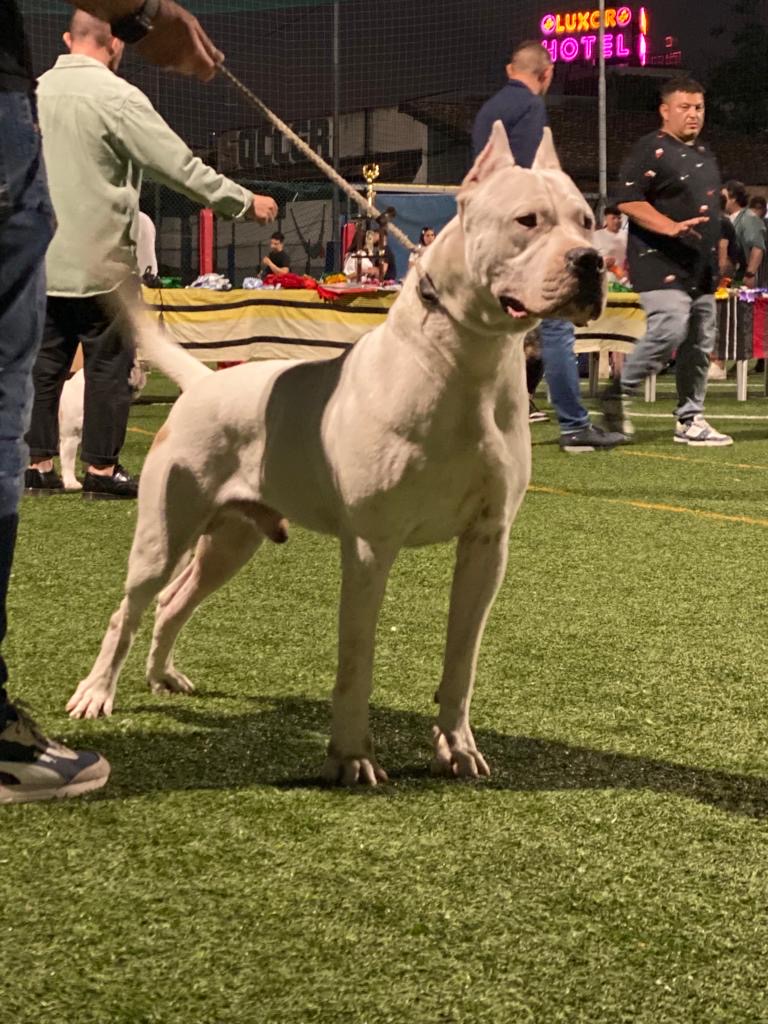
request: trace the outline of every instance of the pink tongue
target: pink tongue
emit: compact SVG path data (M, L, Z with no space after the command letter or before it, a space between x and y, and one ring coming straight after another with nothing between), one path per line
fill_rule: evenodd
M516 310L510 307L505 307L508 314L514 318L523 318L527 316L527 311L523 310Z

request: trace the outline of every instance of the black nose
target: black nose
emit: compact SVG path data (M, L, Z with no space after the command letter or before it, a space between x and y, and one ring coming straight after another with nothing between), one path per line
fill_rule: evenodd
M577 276L583 276L602 272L604 268L604 261L602 255L594 248L583 247L570 250L566 253L566 261L569 269L576 273Z

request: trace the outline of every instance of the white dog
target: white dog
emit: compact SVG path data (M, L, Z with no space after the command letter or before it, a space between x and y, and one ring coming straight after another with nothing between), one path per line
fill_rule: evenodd
M136 533L131 551L124 600L112 618L96 662L66 706L74 718L111 714L118 675L146 607L160 591L147 676L153 691L190 692L193 684L173 666L172 653L177 633L202 600L238 570L266 538L285 540L285 516L308 528L340 537L342 560L339 654L330 744L323 774L328 780L372 784L387 777L375 759L368 723L376 622L390 568L399 548L458 539L443 675L438 689L433 768L439 773L468 777L490 774L470 729L469 708L482 630L505 571L509 530L529 481L530 441L522 339L541 316L567 317L582 325L600 314L604 298L602 259L592 245L592 212L557 161L548 130L532 171L515 167L503 127L497 121L491 139L460 188L457 215L413 267L387 319L340 358L317 362L269 361L212 373L180 348L170 345L154 326L138 325L142 353L179 383L183 391L149 453L141 476Z
M64 384L60 399L58 416L59 430L60 459L64 491L81 491L82 486L75 473L77 451L82 437L84 410L85 378L82 367L72 375ZM134 398L143 390L147 377L146 370L139 359L135 359L129 375L129 382Z

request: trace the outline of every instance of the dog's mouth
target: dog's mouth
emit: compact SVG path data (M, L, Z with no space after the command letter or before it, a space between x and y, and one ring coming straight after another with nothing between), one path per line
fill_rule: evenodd
M516 319L520 319L531 315L524 305L518 300L513 297L507 296L502 296L499 301L502 308L508 315Z

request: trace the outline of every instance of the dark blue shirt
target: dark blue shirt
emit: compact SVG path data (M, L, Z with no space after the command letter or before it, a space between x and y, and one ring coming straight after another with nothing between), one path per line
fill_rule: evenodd
M510 80L481 107L475 119L472 133L473 153L475 158L488 142L493 124L497 119L503 123L515 161L520 167L531 168L543 136L543 130L547 123L546 108L542 97L534 94L522 81Z

